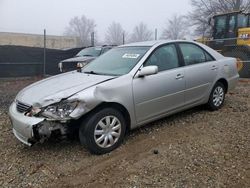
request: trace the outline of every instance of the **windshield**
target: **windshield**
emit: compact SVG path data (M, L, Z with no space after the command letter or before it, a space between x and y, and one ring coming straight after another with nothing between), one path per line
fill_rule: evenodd
M102 48L98 47L94 47L90 48L86 48L80 51L76 56L78 57L85 56L98 57L100 55Z
M120 76L129 73L149 49L149 47L119 47L121 48L116 48L109 51L103 55L93 61L83 68L83 72L86 73L94 74L107 75L115 75Z

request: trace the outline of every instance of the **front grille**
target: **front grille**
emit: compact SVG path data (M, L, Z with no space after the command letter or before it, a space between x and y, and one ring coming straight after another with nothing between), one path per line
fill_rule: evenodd
M31 105L28 105L23 103L19 101L16 101L16 108L18 112L23 113L28 111L31 107Z

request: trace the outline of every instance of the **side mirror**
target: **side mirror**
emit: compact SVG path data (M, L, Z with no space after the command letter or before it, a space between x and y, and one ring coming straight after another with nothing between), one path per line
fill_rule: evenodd
M84 67L82 63L77 63L77 72L82 72L82 68Z
M158 66L147 66L145 67L144 67L139 71L139 75L137 76L142 77L147 76L155 74L159 73L158 72Z

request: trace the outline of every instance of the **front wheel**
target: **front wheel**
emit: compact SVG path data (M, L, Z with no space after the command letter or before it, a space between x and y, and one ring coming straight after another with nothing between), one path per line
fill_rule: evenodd
M103 154L108 153L120 146L124 138L126 126L124 117L123 116L120 112L112 108L106 108L92 114L87 118L85 120L80 127L79 132L79 136L81 144L83 144L91 153L96 154Z
M208 107L212 110L214 111L220 109L222 106L224 102L225 96L225 87L222 83L218 82L217 82L213 88L210 95L208 103Z

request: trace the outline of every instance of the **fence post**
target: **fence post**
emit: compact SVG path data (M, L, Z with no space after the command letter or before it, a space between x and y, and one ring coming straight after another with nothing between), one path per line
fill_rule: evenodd
M43 69L43 75L45 78L46 72L46 29L44 29L44 56Z
M159 39L158 38L158 37L157 34L158 36L158 31L156 27L155 32L155 40Z
M122 35L123 39L122 37L123 43L124 46L125 42L125 32L123 32L123 37Z
M91 34L91 46L94 46L95 44L95 33L93 31Z

